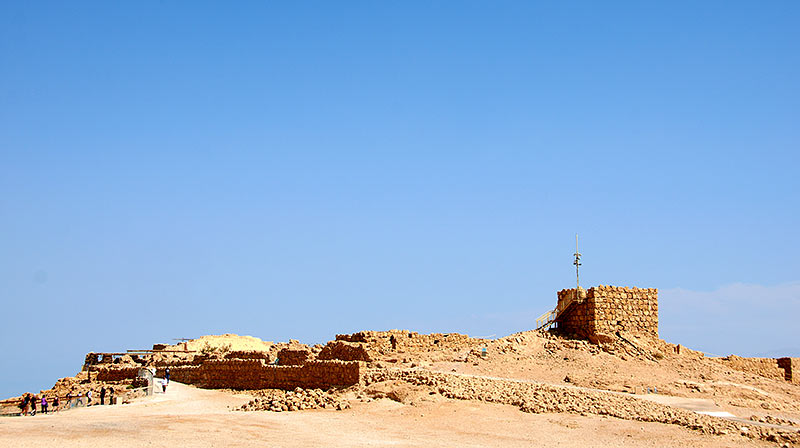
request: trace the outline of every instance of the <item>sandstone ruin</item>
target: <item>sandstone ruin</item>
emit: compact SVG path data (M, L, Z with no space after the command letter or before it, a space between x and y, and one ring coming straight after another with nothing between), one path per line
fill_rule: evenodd
M514 405L524 412L549 412L614 416L620 419L674 424L710 434L725 434L738 429L738 424L616 394L648 394L656 390L672 396L728 397L729 405L774 412L747 416L763 426L742 435L763 440L795 442L797 436L769 428L770 424L791 428L793 415L799 415L800 358L716 358L658 339L658 289L599 285L588 289L566 289L558 292L556 308L541 318L535 330L496 339L482 339L456 333L422 334L408 330L366 331L338 335L325 345L307 345L294 340L284 343L266 342L256 338L231 335L206 336L174 344L154 344L152 349L87 354L81 371L74 377L60 379L49 393L59 395L84 393L99 384L113 388L120 398L142 384L141 371L147 368L162 378L168 368L174 381L203 388L249 391L254 398L238 410L297 411L309 409L349 409L351 400L367 402L384 397L409 405L427 401L430 396ZM730 392L731 378L754 384L750 390ZM669 380L653 380L652 372L667 368ZM525 365L538 366L532 381L515 380L530 374ZM768 403L757 391L772 387L773 395ZM717 379L712 385L703 382L710 378Z
M484 341L459 334L423 334L403 330L371 331L337 335L335 340L322 347L312 347L294 342L273 345L266 351L226 351L212 350L207 353L185 350L186 344L173 347L158 343L153 350L136 351L134 355L127 353L88 353L82 370L93 373L97 381L122 381L134 379L141 367L150 367L156 369L156 375L163 376L166 368L170 368L171 378L180 382L206 388L220 388L245 390L264 389L279 389L289 391L299 388L308 389L342 388L358 384L366 365L384 355L395 352L432 352L442 350L462 350Z
M195 341L188 341L174 346L155 344L154 349L117 353L91 353L86 356L83 369L94 372L98 381L120 381L134 379L140 367L153 367L159 376L169 367L174 380L207 388L249 389L278 389L289 391L299 388L324 389L348 387L362 382L365 369L375 362L395 353L429 353L442 359L473 357L482 356L479 347L488 345L492 341L455 333L422 334L405 330L363 331L351 334L339 334L325 346L310 347L297 341L279 344L268 343L252 338L243 346L251 350L230 350L230 336L206 337L202 345ZM625 287L600 285L587 289L564 289L557 293L558 303L549 320L544 326L552 332L570 338L584 339L596 344L623 343L639 350L631 338L658 339L658 290L654 288ZM731 356L716 361L737 370L794 383L800 383L800 358L743 358ZM686 348L675 346L671 349L679 353Z
M587 289L565 289L558 292L558 301L554 322L558 331L565 334L588 339L594 342L606 340L621 332L658 338L658 290L654 288L645 288L610 286L601 285Z

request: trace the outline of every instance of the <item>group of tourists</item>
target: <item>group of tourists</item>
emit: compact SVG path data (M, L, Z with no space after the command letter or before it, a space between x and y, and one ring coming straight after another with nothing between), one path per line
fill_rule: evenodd
M60 401L58 396L53 396L49 402L46 395L42 394L41 399L31 392L23 396L18 406L19 406L22 415L36 415L37 411L37 403L42 414L47 414L51 408L53 413L58 411L60 407ZM93 390L88 390L85 395L85 403L83 393L79 392L74 397L71 391L66 395L66 405L70 408L78 406L89 406L93 405ZM114 404L114 388L105 386L100 389L99 395L100 397L99 405L110 405Z
M22 414L26 416L29 415L34 416L37 412L37 402L39 405L42 414L47 414L49 410L51 402L48 401L46 395L42 395L40 399L34 394L28 393L23 396L19 405ZM57 412L60 404L57 395L52 400L53 412Z

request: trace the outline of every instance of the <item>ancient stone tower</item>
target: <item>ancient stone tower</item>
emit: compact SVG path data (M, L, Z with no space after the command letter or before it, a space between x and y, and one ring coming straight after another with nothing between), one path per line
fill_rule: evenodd
M558 292L558 305L554 311L555 317L554 321L559 332L570 334L596 342L600 342L621 332L628 334L658 338L658 290L654 288L621 287L600 285L586 290L566 289Z

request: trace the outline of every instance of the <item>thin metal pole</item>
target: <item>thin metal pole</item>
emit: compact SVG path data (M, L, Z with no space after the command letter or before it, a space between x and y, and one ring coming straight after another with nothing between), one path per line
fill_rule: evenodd
M576 267L576 292L575 299L578 300L579 298L579 288L580 290L579 281L579 266L581 265L580 260L581 255L578 249L578 235L576 232L576 251L574 255L575 259L574 263Z

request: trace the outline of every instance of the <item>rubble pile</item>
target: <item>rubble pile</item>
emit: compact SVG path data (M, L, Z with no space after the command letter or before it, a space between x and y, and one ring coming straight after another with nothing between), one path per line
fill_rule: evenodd
M800 426L798 423L792 420L785 419L768 415L763 416L753 415L750 418L751 421L776 425L789 426Z
M326 392L320 389L305 389L297 387L292 391L287 391L276 389L269 389L254 391L253 394L258 396L255 399L241 406L238 410L245 411L270 411L274 412L307 410L314 409L342 410L350 408L349 402L341 398L332 390Z
M390 380L371 383L363 389L362 393L356 394L356 399L363 402L369 402L375 399L386 398L401 403L409 405L415 405L427 401L432 401L431 396L438 394L429 387L415 385L404 381L394 380Z

